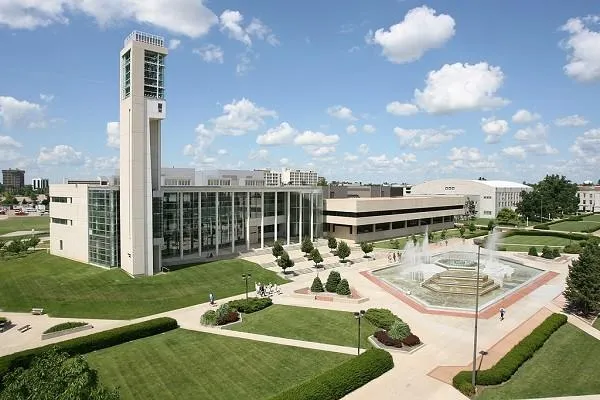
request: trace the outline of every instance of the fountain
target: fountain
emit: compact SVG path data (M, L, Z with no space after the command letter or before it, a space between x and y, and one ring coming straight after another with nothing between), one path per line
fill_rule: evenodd
M487 275L492 277L500 286L503 286L504 280L511 279L513 272L514 274L515 269L499 262L497 254L497 245L500 238L500 233L496 227L495 227L489 235L486 244L486 249L488 256L483 268L482 272Z

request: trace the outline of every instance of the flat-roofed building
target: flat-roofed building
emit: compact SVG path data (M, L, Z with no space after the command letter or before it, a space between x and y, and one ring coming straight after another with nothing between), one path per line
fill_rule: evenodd
M456 217L463 215L464 211L465 196L412 196L408 197L325 199L324 212L325 231L337 238L351 240L356 242L375 241L425 232L426 226L433 230L452 228Z
M587 184L589 185L582 185L578 186L578 191L577 195L579 199L579 212L600 212L600 185Z

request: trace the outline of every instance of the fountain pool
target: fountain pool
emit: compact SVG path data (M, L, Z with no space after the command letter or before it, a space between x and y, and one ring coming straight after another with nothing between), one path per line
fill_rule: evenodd
M428 250L424 255L419 246L414 246L411 241L409 247L408 257L403 256L399 264L374 271L372 275L392 286L429 308L437 308L473 311L475 303L475 296L472 290L475 285L476 279L473 274L477 267L477 253L470 248L458 251L449 251L431 255ZM495 251L482 250L480 261L480 310L485 308L532 281L545 271L498 256ZM439 277L443 283L430 283Z

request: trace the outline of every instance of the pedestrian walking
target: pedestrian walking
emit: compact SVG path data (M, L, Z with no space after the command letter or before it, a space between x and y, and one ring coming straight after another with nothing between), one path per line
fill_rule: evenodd
M396 253L393 253L393 261L396 262Z
M214 305L215 304L214 299L214 294L211 292L209 295L209 300L211 305Z
M504 319L504 318L506 311L504 308L501 308L500 311L500 320L503 321Z

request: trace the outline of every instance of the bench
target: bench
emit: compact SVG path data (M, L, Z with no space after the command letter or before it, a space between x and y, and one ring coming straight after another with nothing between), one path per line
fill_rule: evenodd
M22 333L23 333L31 329L31 327L28 323L28 325L25 325L17 329Z
M32 308L31 311L32 314L35 315L42 315L44 313L44 309L42 308Z
M5 331L5 327L6 323L4 322L0 322L0 333L4 332Z

